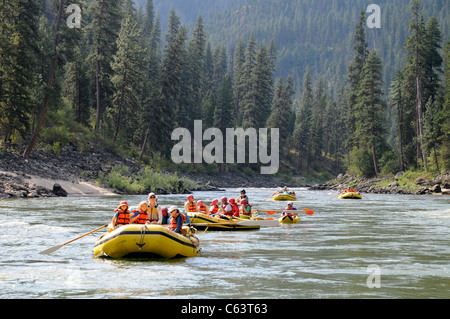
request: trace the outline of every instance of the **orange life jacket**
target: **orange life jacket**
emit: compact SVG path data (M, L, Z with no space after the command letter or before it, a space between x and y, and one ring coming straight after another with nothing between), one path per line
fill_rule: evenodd
M251 208L252 206L248 204L245 208L245 206L242 206L242 209L243 215L247 216L251 216Z
M133 212L133 216L137 211L139 214L138 218L133 221L133 224L145 224L147 221L148 217L148 213L144 211L138 211L137 209L132 211Z
M217 214L217 213L219 210L219 205L211 205L211 207L213 206L214 208L209 212L212 214Z
M117 219L116 217L116 222L114 226L121 225L125 225L130 224L130 213L128 209L125 211L121 211L123 210L116 209L115 212L116 214L118 211Z
M188 212L195 212L197 211L197 207L195 203L196 202L191 202L189 201L185 203L185 207L187 204L187 208Z
M172 216L169 221L169 226L168 228L173 231L177 228L177 220L178 216L174 218L173 216ZM182 223L184 223L187 219L185 215L180 213L179 216L183 217L182 218Z
M202 205L198 207L198 210L202 212L207 212L207 206L206 205Z

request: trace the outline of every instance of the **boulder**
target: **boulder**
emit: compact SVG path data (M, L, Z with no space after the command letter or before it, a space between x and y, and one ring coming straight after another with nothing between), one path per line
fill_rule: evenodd
M67 191L62 188L60 184L57 183L53 185L53 194L59 197L67 197L68 193Z

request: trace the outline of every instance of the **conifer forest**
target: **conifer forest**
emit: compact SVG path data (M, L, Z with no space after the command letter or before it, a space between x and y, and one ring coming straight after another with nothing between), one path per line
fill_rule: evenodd
M368 177L408 170L450 171L450 32L449 2L444 0L423 1L419 0L373 1L381 10L378 25L369 27L372 12L367 11L368 2L359 0L102 0L11 0L0 2L0 148L18 147L26 159L38 148L48 148L57 153L62 148L73 144L80 152L89 151L90 144L151 166L160 165L170 170L215 173L232 171L259 172L260 163L234 164L173 164L170 153L175 143L170 137L174 128L186 128L193 133L195 120L202 120L203 129L217 128L225 132L226 128L279 128L280 164L279 174L330 177L345 172Z

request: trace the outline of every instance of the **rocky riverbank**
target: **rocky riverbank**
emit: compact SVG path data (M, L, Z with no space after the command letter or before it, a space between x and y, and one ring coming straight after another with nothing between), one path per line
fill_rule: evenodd
M313 185L310 189L319 190L331 190L340 191L346 189L349 185L360 192L386 194L405 194L424 195L428 194L439 195L450 195L450 172L443 174L437 174L425 173L418 175L421 173L404 172L400 172L393 176L370 178L360 178L347 174L341 174L334 179L321 184Z
M100 149L88 152L86 154L78 152L75 146L69 146L62 149L58 155L49 150L35 150L27 160L21 156L22 150L10 151L0 150L0 198L34 198L39 197L99 195L132 194L128 192L110 188L98 183L116 167L126 167L126 173L121 177L133 180L142 176L145 166L129 159L125 159ZM207 191L221 191L225 188L243 188L254 187L277 188L287 185L291 187L300 186L306 186L302 177L290 177L288 183L284 178L256 174L252 176L241 175L234 173L212 174L178 173L179 179L172 188L165 188L151 189L159 194L182 193L189 193L194 190ZM194 187L186 186L180 178L186 178L193 182ZM162 174L171 174L171 172L162 172Z

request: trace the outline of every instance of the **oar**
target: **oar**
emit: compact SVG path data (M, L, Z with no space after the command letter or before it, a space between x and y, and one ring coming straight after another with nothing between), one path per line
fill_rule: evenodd
M108 227L108 224L107 224L98 228L83 235L67 242L66 243L55 246L48 249L40 252L39 254L50 254L66 245L75 241L91 234L107 227Z
M279 210L268 211L266 210L253 210L251 211L261 212L265 212L269 215L273 215L277 213L290 212L297 212L294 210L295 211ZM312 211L307 208L306 209L302 209L306 212L307 215L313 215L314 213L314 211Z

